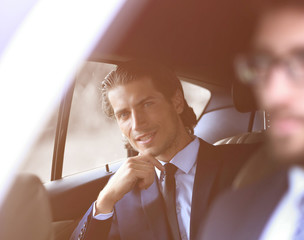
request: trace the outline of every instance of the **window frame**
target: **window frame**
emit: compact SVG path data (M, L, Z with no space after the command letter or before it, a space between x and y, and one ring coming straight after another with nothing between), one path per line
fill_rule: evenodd
M74 77L74 79L71 84L71 85L63 96L60 105L56 127L53 155L52 164L51 177L50 181L52 181L57 180L62 178L63 164L65 149L66 139L69 121L70 113L72 102L76 80Z

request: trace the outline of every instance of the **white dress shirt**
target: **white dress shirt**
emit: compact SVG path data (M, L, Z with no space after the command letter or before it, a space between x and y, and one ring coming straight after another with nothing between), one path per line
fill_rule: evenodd
M265 227L263 232L259 240L291 240L293 236L297 226L300 216L299 208L299 204L301 199L304 195L304 172L303 168L298 167L294 167L289 170L288 174L288 178L289 184L288 190L279 203Z
M191 213L192 195L195 175L196 169L196 161L200 143L197 137L182 150L173 157L170 162L178 168L175 174L176 190L176 209L181 239L184 240L190 239L190 219ZM160 180L160 188L162 192L164 185L164 175L161 171L156 168L156 172ZM159 161L164 165L166 162Z
M196 136L195 139L173 157L169 162L173 164L178 168L175 174L176 188L176 208L179 227L180 233L182 240L186 240L190 239L190 219L191 213L192 195L195 175L196 169L196 161L199 149L200 144L199 140ZM99 214L94 217L96 210L93 206L93 217L98 220L105 220L113 216L113 212L106 214ZM164 182L164 176L162 172L156 168L155 169L157 175L159 179L159 185L162 192ZM159 161L164 165L166 162Z

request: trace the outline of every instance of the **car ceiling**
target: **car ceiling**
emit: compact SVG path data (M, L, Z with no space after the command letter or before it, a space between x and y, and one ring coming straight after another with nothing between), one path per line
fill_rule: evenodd
M233 58L236 53L244 51L247 47L254 17L254 6L253 2L257 3L259 0L231 0L227 1L219 0L202 0L198 1L182 0L129 0L113 22L104 38L100 40L96 48L92 54L89 60L99 61L118 62L126 59L135 58L146 58L162 62L174 68L180 75L215 84L227 86L235 79L233 68Z

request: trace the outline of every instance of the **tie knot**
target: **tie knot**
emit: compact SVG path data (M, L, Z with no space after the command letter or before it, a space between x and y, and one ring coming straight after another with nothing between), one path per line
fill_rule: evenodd
M174 175L176 173L177 169L177 168L174 164L168 163L164 165L165 169L165 174L168 175Z

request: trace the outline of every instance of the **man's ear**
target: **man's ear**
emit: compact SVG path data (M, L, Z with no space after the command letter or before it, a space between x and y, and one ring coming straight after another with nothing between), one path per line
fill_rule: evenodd
M180 114L183 112L184 108L184 97L182 91L179 89L177 89L175 93L172 97L171 100L174 107L177 113Z

